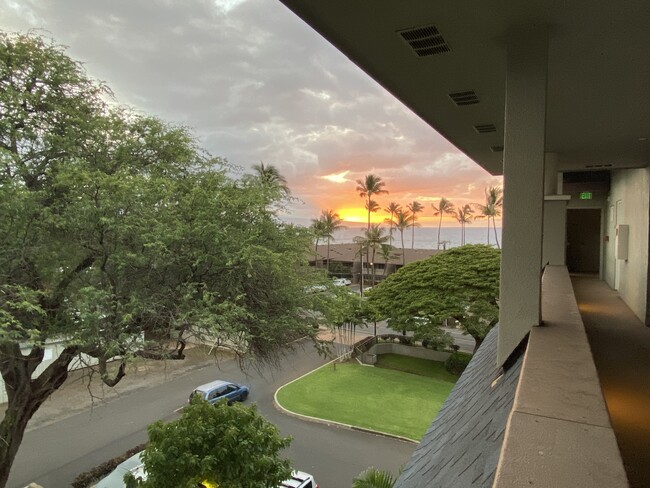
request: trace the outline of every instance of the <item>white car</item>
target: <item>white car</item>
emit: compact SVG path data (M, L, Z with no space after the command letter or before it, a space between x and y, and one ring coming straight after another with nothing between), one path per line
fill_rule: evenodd
M343 278L338 278L333 280L333 284L336 286L346 286L351 284L351 282L349 279Z
M299 471L294 471L291 478L281 483L280 488L319 488L313 476L307 473Z

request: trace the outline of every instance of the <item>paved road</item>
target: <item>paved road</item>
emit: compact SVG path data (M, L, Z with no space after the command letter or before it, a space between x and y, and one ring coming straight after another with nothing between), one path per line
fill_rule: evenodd
M280 413L273 405L273 394L278 387L324 363L311 346L297 348L296 353L284 361L281 369L264 373L252 372L246 377L233 361L223 361L218 369L214 364L194 370L161 385L135 391L107 404L43 427L27 432L17 457L7 487L21 488L33 480L47 488L66 488L76 475L146 440L146 426L156 419L169 420L176 417L174 410L183 405L193 387L219 378L226 378L249 384L252 388L247 404L256 403L264 416L279 427L283 435L291 435L294 439L287 453L296 468L312 473L322 488L338 488L349 487L354 476L367 467L372 465L397 472L413 453L414 445L385 437L300 420Z

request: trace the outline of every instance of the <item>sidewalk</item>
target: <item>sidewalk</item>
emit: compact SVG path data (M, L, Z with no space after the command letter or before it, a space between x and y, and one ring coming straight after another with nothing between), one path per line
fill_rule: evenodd
M28 424L27 431L42 427L74 415L82 411L96 407L141 388L146 388L161 384L169 380L192 370L227 359L231 357L229 353L220 352L218 361L214 354L208 355L209 347L188 345L185 351L185 360L166 360L162 361L140 358L127 366L126 375L114 388L107 387L101 381L98 373L94 372L89 368L71 371L65 383L47 399L34 415ZM0 416L4 415L6 404L0 404Z

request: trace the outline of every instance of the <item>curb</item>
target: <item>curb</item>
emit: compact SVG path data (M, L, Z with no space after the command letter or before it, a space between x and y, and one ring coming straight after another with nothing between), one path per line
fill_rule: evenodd
M330 426L340 427L390 438L413 444L419 444L420 441L401 436L383 432L371 429L343 423L331 420L314 417L294 412L282 406L278 401L277 396L279 391L283 388L303 378L312 373L329 365L338 360L338 358L336 358L311 371L300 376L278 388L274 394L273 401L275 407L284 414L307 421L324 424Z

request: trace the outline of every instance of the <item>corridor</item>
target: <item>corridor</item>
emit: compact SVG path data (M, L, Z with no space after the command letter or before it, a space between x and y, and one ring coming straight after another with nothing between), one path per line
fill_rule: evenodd
M587 334L614 430L631 487L635 488L650 487L650 327L646 327L633 313L614 290L595 276L577 275L571 277L575 295Z

